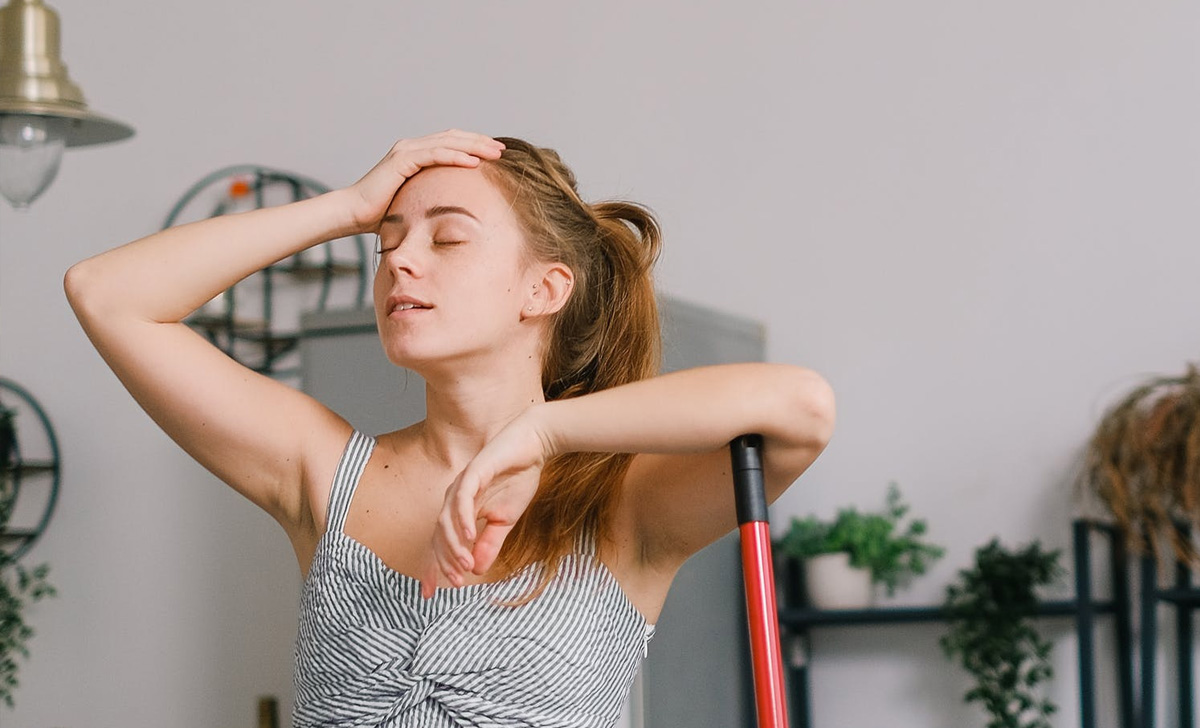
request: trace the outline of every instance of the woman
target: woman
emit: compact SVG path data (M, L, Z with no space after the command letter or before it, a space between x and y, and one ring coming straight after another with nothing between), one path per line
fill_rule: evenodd
M608 726L616 722L674 575L686 558L736 527L726 443L747 431L763 434L767 498L771 502L811 464L828 442L834 418L832 393L823 379L805 368L758 363L702 368L658 376L658 324L651 274L660 243L658 226L648 210L632 203L585 204L557 153L520 141L453 130L399 143L356 184L312 199L171 228L79 263L65 277L67 296L94 345L144 409L188 454L279 521L293 544L304 578L296 656L295 725L461 726L465 725ZM212 297L254 271L322 242L363 232L380 236L373 298L382 345L391 362L418 371L426 381L427 419L408 428L369 438L312 398L238 365L180 321Z

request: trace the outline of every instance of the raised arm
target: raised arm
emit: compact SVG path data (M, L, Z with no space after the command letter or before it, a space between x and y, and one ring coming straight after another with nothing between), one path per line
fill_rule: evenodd
M67 273L64 284L70 302L88 336L127 389L161 428L197 461L292 530L309 518L307 498L313 484L325 484L349 433L349 425L310 397L238 364L180 321L212 297L254 272L316 244L348 235L377 231L384 212L402 183L423 167L439 164L476 166L482 158L499 156L499 146L485 136L452 131L397 143L379 164L351 187L284 206L219 217L162 231L76 264Z
M621 512L630 519L644 564L670 573L688 557L737 527L728 443L738 435L756 432L764 437L764 475L767 500L771 503L815 461L830 439L835 421L835 400L828 382L810 369L780 364L745 363L685 370L570 399L535 405L503 429L462 473L446 503L455 516L442 519L429 568L437 564L453 583L455 570L483 573L493 561L506 534L535 492L541 466L554 454L579 451L636 453L623 484ZM487 522L476 535L477 518Z
M290 205L211 219L163 231L74 265L67 273L64 285L71 305L94 346L138 403L174 441L204 466L288 527L298 524L302 514L301 474L313 440L327 439L345 425L309 397L238 364L180 321L210 298L251 273L303 249L350 231L338 192Z

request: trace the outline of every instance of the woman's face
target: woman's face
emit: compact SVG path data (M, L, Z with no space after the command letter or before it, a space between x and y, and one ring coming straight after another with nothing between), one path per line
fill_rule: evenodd
M374 300L378 327L386 355L393 363L419 370L426 364L476 358L509 351L527 358L533 337L521 314L531 289L540 279L525 250L524 236L506 198L479 169L442 166L426 168L404 183L387 211L380 230L378 267L374 282Z

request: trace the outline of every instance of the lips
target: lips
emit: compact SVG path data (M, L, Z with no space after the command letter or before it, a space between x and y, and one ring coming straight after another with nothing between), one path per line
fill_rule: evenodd
M410 296L404 295L392 295L387 300L387 310L389 315L393 313L420 310L425 310L433 308L432 304Z

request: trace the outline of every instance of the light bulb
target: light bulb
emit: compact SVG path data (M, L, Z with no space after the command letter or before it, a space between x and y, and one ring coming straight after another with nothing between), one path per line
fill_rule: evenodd
M64 149L68 120L62 118L22 114L5 114L0 117L0 193L17 209L24 209L47 188L56 176Z

